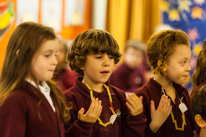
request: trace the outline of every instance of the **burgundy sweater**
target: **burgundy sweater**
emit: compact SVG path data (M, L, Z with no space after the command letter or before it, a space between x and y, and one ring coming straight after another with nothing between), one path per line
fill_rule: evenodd
M141 65L138 67L134 69L131 69L124 63L117 67L117 68L112 74L109 80L111 85L112 85L126 92L133 92L145 84L144 74L144 70L143 65Z
M75 81L75 86L64 92L64 93L66 100L73 103L73 106L71 110L71 120L66 125L65 123L65 128L67 137L143 137L144 133L143 132L146 126L146 120L142 113L137 116L131 116L130 113L125 104L126 103L125 94L124 92L119 89L112 86L107 82L106 84L108 85L110 90L113 102L114 110L117 111L121 111L121 113L120 117L117 117L116 121L112 124L108 125L107 127L103 127L103 126L99 124L98 120L94 123L90 123L81 121L77 119L78 111L83 107L86 113L91 103L90 95L88 89L85 85L81 83L82 79L82 77L77 77ZM94 98L98 98L103 101L102 102L103 109L101 114L100 117L103 123L109 122L110 116L111 118L112 113L109 108L108 95L106 89L101 93L100 93L93 91Z
M73 71L72 71L67 68L62 70L60 71L62 72L57 73L56 71L53 78L53 79L56 83L57 81L58 86L63 90L61 91L64 91L70 88L74 85L75 81L75 77L78 75Z
M53 100L54 105L56 110L56 112L54 112L46 98L43 96L42 102L38 107L37 105L37 101L38 101L40 97L35 94L34 91L37 90L35 87L28 83L26 83L26 86L19 89L17 89L11 93L0 108L0 137L64 137L64 126L59 117L56 113L60 113L58 106L54 99Z
M152 99L155 103L155 108L157 109L158 106L162 95L164 94L160 92L162 91L162 89L160 84L151 78L145 85L136 91L134 92L139 96L143 96L143 100L144 114L147 118L147 122L146 125L147 127L145 131L144 132L146 133L146 137L193 137L193 133L194 127L192 119L191 111L190 106L190 99L188 93L186 89L180 85L174 83L173 85L176 90L178 94L178 96L176 95L175 101L175 105L171 100L172 110L174 117L177 121L177 123L178 127L182 127L182 114L178 106L180 105L179 96L180 98L184 97L183 98L182 102L185 103L188 109L185 113L185 116L186 124L184 128L184 131L175 130L175 126L173 122L172 121L171 115L169 115L169 116L157 132L156 134L151 131L149 127L149 123L151 122L151 110L150 103ZM172 100L170 97L169 98Z

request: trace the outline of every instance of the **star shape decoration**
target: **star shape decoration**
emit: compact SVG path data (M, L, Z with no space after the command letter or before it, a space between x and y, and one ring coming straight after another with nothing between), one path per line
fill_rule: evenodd
M198 19L196 18L202 19L202 15L204 12L205 11L201 8L197 6L195 6L195 7L191 9L191 17L194 19Z
M194 44L193 53L193 54L197 56L202 49L202 43L200 41L198 44Z
M168 12L169 20L172 21L180 21L180 18L178 10L174 9L172 9Z
M190 12L190 6L192 5L191 1L187 0L178 0L178 8L180 12L187 11L185 12Z
M206 2L204 1L206 0L194 0L194 3L201 5Z
M166 1L162 1L160 7L161 10L167 12L169 9L169 3Z
M190 41L195 42L196 39L200 37L198 31L196 27L192 28L194 29L188 29L188 36Z

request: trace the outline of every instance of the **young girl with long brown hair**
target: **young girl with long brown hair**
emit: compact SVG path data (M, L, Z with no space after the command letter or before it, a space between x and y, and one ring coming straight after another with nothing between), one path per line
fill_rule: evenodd
M11 36L8 44L0 81L0 137L5 137L64 137L64 131L63 122L68 121L70 116L62 95L62 91L50 80L52 77L57 63L56 56L58 53L58 48L59 42L53 30L49 27L44 26L40 24L30 22L26 22L19 25L14 31Z

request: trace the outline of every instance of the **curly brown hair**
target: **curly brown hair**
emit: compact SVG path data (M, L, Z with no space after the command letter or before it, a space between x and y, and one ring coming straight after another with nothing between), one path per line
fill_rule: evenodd
M205 69L206 65L206 39L203 44L203 48L198 55L196 63L196 67L194 72L193 75L193 89L197 86L199 85L206 80L206 73Z
M176 47L180 45L186 45L190 46L190 43L188 37L186 33L180 30L165 30L155 34L149 39L147 47L147 54L149 63L153 69L155 74L157 74L166 75L165 71L166 71L164 66L166 61L168 61L169 57L174 53Z
M84 66L86 59L87 55L92 54L102 54L107 53L108 55L112 55L114 58L114 62L116 65L119 61L121 56L121 54L119 50L119 46L116 41L112 36L111 34L103 30L94 29L90 29L81 33L75 38L71 44L68 55L67 56L67 60L71 69L76 71L78 74L82 75L84 74L82 70L80 68Z

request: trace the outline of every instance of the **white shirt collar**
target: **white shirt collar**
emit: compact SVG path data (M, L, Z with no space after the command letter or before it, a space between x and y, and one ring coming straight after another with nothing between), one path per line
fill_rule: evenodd
M42 81L41 84L43 84L38 86L41 92L46 98L49 103L54 111L55 111L55 108L52 101L50 94L50 88L45 81ZM26 79L26 81L33 85L33 86L37 88L37 86L35 82L29 79Z

